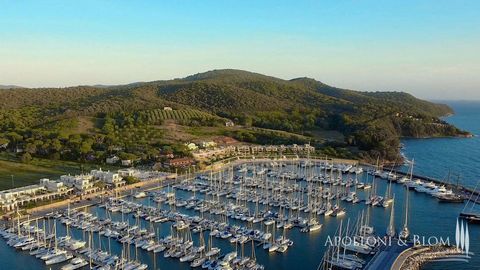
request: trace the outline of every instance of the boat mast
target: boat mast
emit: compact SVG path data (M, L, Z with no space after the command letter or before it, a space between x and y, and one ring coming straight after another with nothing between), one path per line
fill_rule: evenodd
M389 224L386 235L390 237L396 236L395 235L394 216L394 208L395 200L392 201L392 207L390 215L390 220ZM393 196L393 200L394 199L395 196Z
M407 238L409 234L408 223L408 219L409 201L409 191L407 186L405 190L406 194L405 199L406 200L405 205L405 216L404 225L402 230L402 234L404 238Z
M337 255L336 258L337 262L339 261L339 257L340 247L342 240L342 235L343 219L340 224L339 235L339 240L340 242L338 243L337 252L336 251Z

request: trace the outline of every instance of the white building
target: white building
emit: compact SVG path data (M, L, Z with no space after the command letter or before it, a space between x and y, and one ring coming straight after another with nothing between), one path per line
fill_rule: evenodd
M0 199L7 200L13 200L21 196L28 195L26 196L31 196L36 194L40 192L46 191L45 187L40 185L28 185L30 186L26 186L12 189L0 191Z
M117 171L118 173L121 177L125 177L134 176L136 171L134 169L128 168L126 169L121 169Z
M63 183L49 180L50 179L41 179L39 184L16 188L8 190L0 191L0 209L7 211L11 211L30 203L36 203L36 202L54 199L69 194L73 189L64 186Z
M50 180L46 178L42 178L44 179L40 179L40 185L50 192L61 192L66 190L67 188L64 184L63 182L56 181Z
M122 167L123 166L131 166L133 163L133 161L129 159L125 159L127 160L121 160Z
M207 141L209 142L203 141L202 144L202 148L212 148L217 146L217 142L216 144L214 141Z
M89 174L83 174L81 175L77 175L73 176L69 175L63 175L60 177L60 181L64 183L65 185L69 187L73 187L82 193L88 193L93 190L94 183L92 182L93 178L93 175Z
M106 163L109 164L115 164L120 161L120 158L116 156L113 156L106 158Z
M92 170L90 173L95 179L100 180L106 183L114 186L117 187L121 185L124 185L125 183L122 178L122 177L119 173L115 173L108 171L103 171L100 169L98 170Z
M185 145L189 150L193 151L198 149L198 146L194 143L185 143Z

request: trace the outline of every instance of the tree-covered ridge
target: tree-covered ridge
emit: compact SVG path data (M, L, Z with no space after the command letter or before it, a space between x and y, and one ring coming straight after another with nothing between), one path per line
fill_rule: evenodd
M237 125L287 131L308 136L316 130L335 130L344 134L345 140L339 147L350 149L366 159L375 159L379 156L393 161L398 155L399 137L455 136L466 134L438 118L453 112L448 106L424 101L402 92L364 92L336 88L309 78L285 80L250 72L235 70L215 70L179 79L130 84L120 86L98 87L83 86L66 88L14 89L0 91L0 146L2 141L12 142L11 147L18 144L29 147L31 154L48 156L84 159L111 154L111 149L117 149L140 156L154 148L164 147L161 136L155 134L155 126L167 119L176 120L180 125L201 126L222 126L227 119L233 120ZM236 131L224 133L251 142L271 142L269 133L240 133ZM175 112L162 112L164 106L172 107ZM66 123L76 123L75 133ZM47 145L40 144L43 139Z

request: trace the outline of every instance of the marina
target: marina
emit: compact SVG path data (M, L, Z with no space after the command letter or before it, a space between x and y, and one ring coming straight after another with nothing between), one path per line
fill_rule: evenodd
M411 235L429 232L428 226L423 228L417 225L424 217L418 215L417 203L422 203L457 215L463 203L441 203L438 198L444 196L461 196L444 186L414 178L412 166L409 174L403 175L368 167L340 163L334 164L326 160L306 158L296 160L244 161L229 165L220 170L197 174L156 189L132 192L126 197L103 197L99 204L56 212L44 216L12 221L1 233L7 243L24 256L33 257L37 264L43 260L44 267L57 267L61 269L76 269L84 267L99 269L187 269L191 268L216 269L290 269L298 255L306 256L310 269L315 269L324 263L342 269L384 269L391 267L402 250L377 243L370 245L358 242L333 247L326 244L329 236L337 235L370 239L386 236L408 240Z

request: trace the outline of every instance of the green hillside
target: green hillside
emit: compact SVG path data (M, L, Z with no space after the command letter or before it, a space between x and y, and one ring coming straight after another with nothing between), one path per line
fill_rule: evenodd
M9 142L9 151L21 145L30 156L57 159L97 161L121 148L122 154L150 160L162 149L170 147L162 139L165 129L158 130L155 126L161 125L167 120L186 126L215 126L219 135L230 135L249 142L271 142L263 132L259 140L256 133L239 134L240 130L230 131L220 128L226 119L231 119L238 125L285 131L311 137L311 142L320 147L338 147L370 161L378 157L393 161L398 155L399 137L456 136L466 134L438 118L454 112L447 106L424 101L402 92L364 92L336 88L309 78L285 80L240 70L215 70L179 79L139 83L118 86L100 87L81 86L65 88L33 89L12 89L0 91L0 143ZM344 142L326 143L313 135L329 130L343 133ZM178 145L173 145L176 152L184 153L179 139ZM163 111L164 106L172 107L174 111Z

